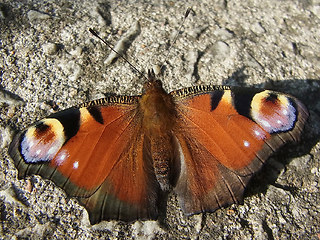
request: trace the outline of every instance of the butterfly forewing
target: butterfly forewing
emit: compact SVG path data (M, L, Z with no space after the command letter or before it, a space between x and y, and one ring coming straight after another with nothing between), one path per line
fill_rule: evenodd
M137 107L137 97L111 97L104 100L88 103L79 108L71 108L45 118L16 136L11 145L9 151L19 171L19 176L23 177L28 175L37 174L52 180L66 191L69 196L78 197L88 210L91 222L95 223L104 219L118 219L128 221L142 218L157 218L157 209L155 205L157 201L159 188L152 167L150 155L144 148L146 144L141 127L141 117Z
M207 211L212 211L223 206L241 201L244 189L252 175L259 170L264 162L274 151L287 142L297 140L301 134L302 128L308 116L306 108L296 99L290 96L271 91L250 89L207 86L198 86L171 92L175 99L177 112L177 125L174 132L180 147L180 157L182 164L181 173L175 189L182 207L186 213L190 214Z

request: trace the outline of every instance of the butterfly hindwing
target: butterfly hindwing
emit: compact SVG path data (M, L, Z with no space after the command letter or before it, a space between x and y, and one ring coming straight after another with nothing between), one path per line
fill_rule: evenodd
M298 100L290 96L272 91L223 87L198 86L180 90L170 93L175 98L177 113L177 125L174 131L180 150L181 172L175 190L178 195L179 202L186 213L190 214L207 211L212 211L223 206L241 201L244 189L253 174L257 172L268 157L283 144L290 141L297 141L301 133L304 124L308 116L307 110Z
M119 219L128 221L140 218L157 218L157 202L159 186L156 181L149 152L145 149L147 144L141 129L140 117L137 108L137 97L110 97L104 100L90 102L78 108L74 107L51 115L22 132L17 134L10 146L9 151L19 171L19 177L36 174L52 180L55 184L64 189L69 196L77 197L88 209L91 223L95 223L104 219Z

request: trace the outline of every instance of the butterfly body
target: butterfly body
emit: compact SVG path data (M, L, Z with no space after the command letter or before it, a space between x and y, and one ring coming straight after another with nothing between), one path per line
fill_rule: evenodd
M177 90L170 93L165 92L160 81L156 80L153 74L149 74L149 81L144 84L144 93L140 96L111 96L104 99L97 100L53 114L17 134L10 145L9 152L19 171L19 177L36 174L52 180L58 186L64 189L69 196L76 197L88 210L91 223L112 219L128 221L139 219L156 219L159 214L159 206L162 200L161 195L172 190L176 193L181 206L186 215L214 210L242 200L244 190L252 175L258 171L269 156L281 146L287 142L298 140L308 116L307 110L299 100L288 95L266 90L247 89L221 86L198 86Z
M172 96L165 92L160 81L155 79L152 75L149 74L149 81L144 85L145 92L139 101L139 112L143 113L142 129L145 135L145 141L148 141L150 146L150 158L152 159L154 171L158 182L163 191L169 191L172 186L172 180L170 179L171 173L170 174L171 169L170 165L174 160L174 151L172 141L173 141L172 132L176 123L175 105Z

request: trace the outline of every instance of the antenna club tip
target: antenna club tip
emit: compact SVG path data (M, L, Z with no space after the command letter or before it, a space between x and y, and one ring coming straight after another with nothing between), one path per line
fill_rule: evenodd
M193 10L192 7L188 7L185 14L185 18L187 18L191 11Z

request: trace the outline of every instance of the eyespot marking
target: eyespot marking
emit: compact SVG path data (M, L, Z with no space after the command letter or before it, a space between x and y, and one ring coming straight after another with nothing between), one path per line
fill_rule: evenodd
M55 160L56 165L59 166L63 165L63 164L68 157L69 157L69 153L65 150L64 150L60 152L56 155Z
M284 132L289 131L293 128L297 118L296 113L297 111L293 104L293 101L288 96L267 90L256 94L253 98L251 105L251 115L252 119L268 132L271 133Z
M65 141L64 129L61 123L56 119L52 118L48 118L42 120L33 126L27 129L21 138L20 149L21 154L25 162L29 163L48 162L52 160L62 146Z
M79 162L77 161L76 160L73 164L73 168L76 169L78 169L79 165Z
M250 145L251 144L247 141L245 140L244 139L243 144L245 147L249 147Z

